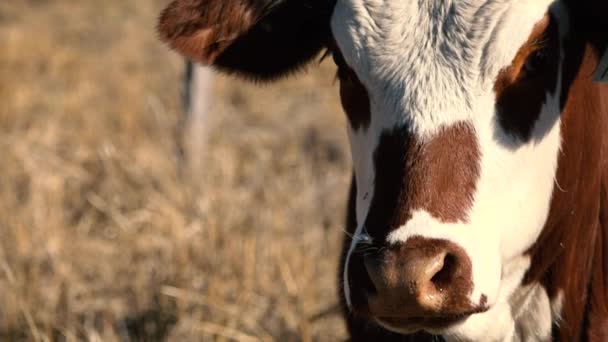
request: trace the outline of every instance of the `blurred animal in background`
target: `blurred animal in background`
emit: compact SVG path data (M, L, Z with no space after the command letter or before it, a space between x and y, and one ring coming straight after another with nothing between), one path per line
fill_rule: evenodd
M158 29L164 42L191 60L256 81L270 81L300 70L324 50L336 61L342 103L347 116L354 171L338 286L351 340L432 341L439 339L465 341L608 341L608 86L592 81L608 43L608 7L604 1L534 0L515 1L477 0L462 1L296 0L176 0L162 13Z

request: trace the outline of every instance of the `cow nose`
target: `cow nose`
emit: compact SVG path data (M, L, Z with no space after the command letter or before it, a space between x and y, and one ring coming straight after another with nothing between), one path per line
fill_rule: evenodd
M389 297L397 299L403 296L411 296L416 298L410 298L417 301L418 306L431 308L439 305L444 288L448 286L457 266L453 256L444 251L437 254L418 258L401 262L397 262L399 266L398 269L383 272L383 267L382 263L378 258L367 256L364 258L365 266L379 297Z
M380 255L365 255L364 260L365 267L376 291L369 297L369 307L371 314L375 316L408 319L433 318L445 316L451 317L466 313L472 310L468 297L472 291L471 263L465 252L455 244L444 240L414 238L408 240L404 245L393 248Z

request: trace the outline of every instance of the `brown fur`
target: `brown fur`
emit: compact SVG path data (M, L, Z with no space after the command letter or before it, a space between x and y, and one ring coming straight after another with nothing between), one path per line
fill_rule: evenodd
M178 0L173 2L162 12L158 27L161 39L171 47L190 59L203 64L212 64L223 51L240 36L249 30L262 16L264 2L257 2L250 0L224 0L220 1L208 0Z
M605 341L608 333L608 303L606 299L608 267L608 254L606 250L607 237L605 187L607 180L606 133L608 129L608 109L603 99L608 93L608 87L592 83L590 78L597 64L597 57L589 44L576 37L567 48L567 55L563 93L562 132L563 142L556 179L559 186L555 187L548 221L536 244L530 250L533 261L524 283L541 281L553 299L562 292L564 300L560 323L554 330L555 337L562 341Z
M374 194L366 223L369 232L374 238L383 239L393 230L403 225L411 216L413 210L423 209L445 222L466 222L479 175L479 151L474 133L467 124L459 124L443 130L428 141L416 141L405 129L383 135L374 155L375 177Z

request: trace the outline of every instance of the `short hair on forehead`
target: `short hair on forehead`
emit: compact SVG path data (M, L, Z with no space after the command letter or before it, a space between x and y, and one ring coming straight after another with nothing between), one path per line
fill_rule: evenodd
M345 61L368 90L372 105L382 109L386 128L397 123L408 126L417 136L431 138L441 126L448 126L456 122L470 120L476 109L479 91L490 93L500 70L511 64L516 54L530 39L538 44L542 42L542 28L536 32L535 27L541 27L552 0L508 1L491 0L487 1L407 1L345 0L337 3L331 25L334 39ZM428 101L439 97L443 101Z

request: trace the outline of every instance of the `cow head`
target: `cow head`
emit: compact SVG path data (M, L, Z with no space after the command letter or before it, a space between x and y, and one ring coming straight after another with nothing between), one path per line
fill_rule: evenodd
M344 255L343 292L346 305L352 312L370 317L389 330L405 333L421 330L472 338L478 326L494 324L527 270L531 259L525 254L540 235L549 212L560 151L560 116L570 75L563 70L570 33L570 5L558 0L474 0L460 1L438 0L176 0L162 13L159 28L162 39L179 52L196 61L255 80L270 80L300 69L326 48L337 63L341 99L348 119L356 188L356 228Z

